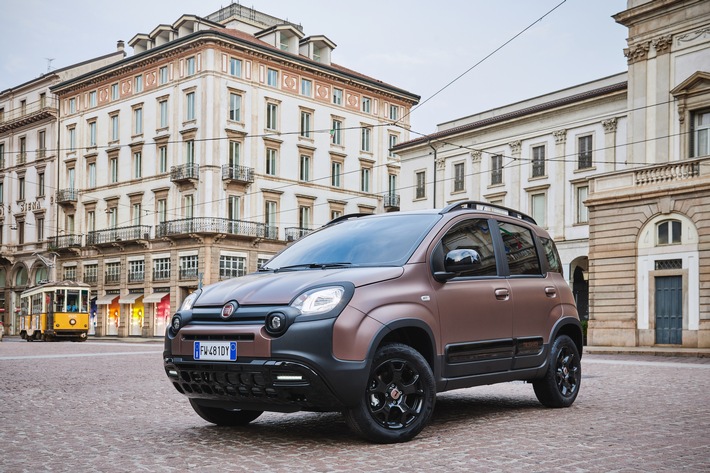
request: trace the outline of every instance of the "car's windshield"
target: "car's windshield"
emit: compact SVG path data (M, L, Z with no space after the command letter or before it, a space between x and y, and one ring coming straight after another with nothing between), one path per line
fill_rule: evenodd
M277 255L261 269L274 270L299 266L303 269L326 267L365 266L399 266L405 263L421 240L436 221L441 217L437 214L403 214L378 217L367 217L347 220L322 229L303 238Z

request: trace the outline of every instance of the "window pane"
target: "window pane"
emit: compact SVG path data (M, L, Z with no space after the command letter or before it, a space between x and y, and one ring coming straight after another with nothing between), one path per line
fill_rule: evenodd
M499 226L504 245L506 257L507 257L509 269L511 275L538 275L542 274L541 269L532 234L528 229L514 224L503 222L499 222Z

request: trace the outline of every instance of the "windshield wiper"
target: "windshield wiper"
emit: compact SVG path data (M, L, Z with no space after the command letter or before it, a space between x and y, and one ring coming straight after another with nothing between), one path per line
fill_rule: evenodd
M277 268L273 269L274 272L287 271L305 269L325 269L343 267L347 267L352 265L352 263L346 262L332 262L328 263L308 263L292 265Z

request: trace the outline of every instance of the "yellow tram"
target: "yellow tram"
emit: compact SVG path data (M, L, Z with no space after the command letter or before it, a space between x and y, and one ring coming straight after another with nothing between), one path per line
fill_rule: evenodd
M69 339L81 341L86 340L89 327L90 285L84 283L69 281L45 283L26 290L20 295L21 301L20 334L22 338L28 341L39 340L51 341L61 339Z

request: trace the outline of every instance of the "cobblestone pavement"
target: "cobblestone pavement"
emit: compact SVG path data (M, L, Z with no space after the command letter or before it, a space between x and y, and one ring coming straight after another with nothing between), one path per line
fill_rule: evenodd
M710 471L710 359L611 355L584 355L582 390L575 404L569 409L546 409L538 403L529 384L509 383L444 393L439 395L432 423L412 442L395 445L371 445L352 435L338 413L265 414L249 426L241 428L217 428L201 420L191 409L186 399L172 388L162 369L160 343L85 342L31 343L6 338L0 345L0 472L180 472L184 471L319 472L432 471L461 472L647 472Z

